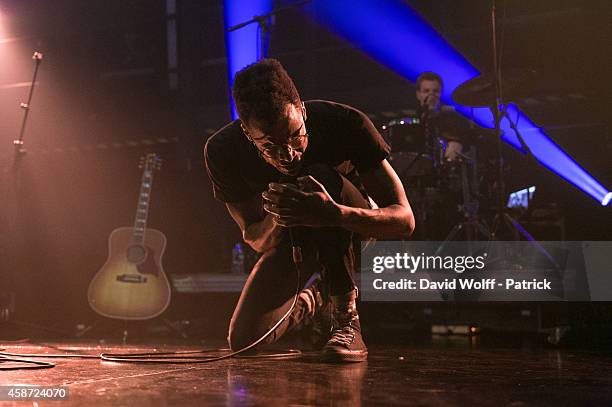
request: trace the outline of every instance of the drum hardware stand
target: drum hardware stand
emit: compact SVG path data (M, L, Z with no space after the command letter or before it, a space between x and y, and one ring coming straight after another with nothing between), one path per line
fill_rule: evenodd
M444 157L444 143L439 135L439 129L435 128L433 133L430 124L430 113L428 107L425 107L425 111L422 116L422 120L424 129L426 144L432 157L435 176L439 179L439 173ZM440 114L437 110L434 114Z
M479 207L479 202L477 198L477 192L473 192L473 189L477 191L474 187L474 183L477 178L476 170L477 166L476 159L476 152L472 145L469 155L458 153L461 159L461 173L462 203L459 208L464 217L463 221L459 222L452 228L443 241L435 251L435 255L440 256L450 243L455 240L460 233L464 234L469 253L471 254L475 251L472 242L480 241L479 237L482 236L484 241L490 241L491 237L491 233L486 225L482 221L478 215ZM440 289L439 292L443 300L447 301L456 299L456 290L452 290ZM468 164L474 169L468 178Z
M478 215L479 205L479 201L473 197L472 186L468 177L468 163L476 168L476 159L466 155L460 154L463 159L461 164L462 196L463 202L460 208L464 216L464 220L454 226L448 234L443 242L436 251L436 254L441 253L450 241L454 240L460 232L464 232L467 242L477 241L479 236L484 237L487 241L491 239L491 233L486 225L480 219ZM475 155L474 148L472 147L470 154Z
M428 152L432 158L433 164L433 176L439 181L440 163L440 155L439 153L441 141L437 135L432 135L429 119L429 110L426 108L423 114L419 115L419 123L423 126L423 130L425 141L425 149L418 152L416 156L402 172L400 176L402 180L409 178L409 173L413 166ZM425 186L418 180L418 190L422 197L419 201L420 205L418 212L421 218L417 222L423 225L420 229L424 238L428 237L428 231L427 227L428 221L427 198L427 186Z
M401 178L408 177L409 172L419 159L423 157L424 153L423 151L422 151L418 153L416 157L412 159L412 160L407 167L403 170L401 176L403 177Z
M529 157L533 156L517 128L508 116L507 111L509 104L504 104L503 102L501 66L498 58L496 20L496 1L492 0L491 5L492 54L493 60L493 80L495 92L495 102L490 108L494 118L494 127L497 144L497 162L498 166L497 193L497 211L493 219L491 228L490 241L496 240L501 227L505 226L507 230L511 231L513 236L513 240L518 241L521 235L539 252L547 258L555 270L560 270L560 267L547 250L515 219L509 215L504 201L505 197L504 168L504 163L502 153L502 145L500 123L503 117L507 118L518 139L525 154Z
M501 69L499 65L497 46L496 13L496 1L492 0L491 13L493 72L493 80L495 92L495 103L490 108L494 118L494 128L497 145L497 186L496 190L497 194L497 211L493 219L490 239L494 241L501 226L506 226L513 234L514 240L520 240L519 234L524 236L528 241L535 241L535 239L513 218L508 214L504 201L505 195L504 168L504 162L502 152L502 133L500 128L500 124L503 117L507 115L508 104L503 104L502 98ZM530 151L515 126L511 123L525 153L530 155Z
M429 109L425 106L424 112L419 115L417 123L421 124L423 127L423 132L425 140L426 151L420 151L417 155L402 172L402 176L409 173L410 169L424 156L425 152L430 153L433 160L433 164L435 172L439 172L439 169L442 158L443 151L444 151L441 140L437 134L432 134L430 123L430 116ZM437 177L440 174L436 173Z

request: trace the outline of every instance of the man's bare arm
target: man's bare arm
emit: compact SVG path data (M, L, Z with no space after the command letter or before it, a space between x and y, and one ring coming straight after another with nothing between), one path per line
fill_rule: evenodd
M272 215L266 213L263 217L261 213L261 202L258 196L249 201L238 203L227 203L226 206L231 216L241 229L244 241L257 252L263 252L278 245L282 232L282 228L275 224Z
M342 205L334 201L323 185L311 176L298 178L299 190L294 185L278 183L270 183L268 191L264 192L264 210L275 216L273 220L276 224L287 227L300 225L317 227L324 226L339 226L358 233L366 237L374 237L378 239L404 239L410 237L414 229L414 217L403 188L398 176L385 159L380 165L370 171L359 173L368 194L379 204L380 209L363 209Z
M388 162L384 160L381 165L370 171L360 173L360 178L369 196L377 203L379 209L367 209L357 208L340 205L339 226L358 233L364 236L380 239L404 239L410 237L414 230L415 226L414 216L405 193L403 186L398 176Z

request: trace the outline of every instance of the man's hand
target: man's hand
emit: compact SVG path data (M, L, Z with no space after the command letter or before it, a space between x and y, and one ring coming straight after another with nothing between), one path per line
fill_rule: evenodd
M340 208L326 190L324 186L311 176L298 178L298 186L286 183L270 183L268 191L261 193L264 200L264 210L272 214L277 225L286 227L293 226L312 226L317 227L338 225L340 217Z

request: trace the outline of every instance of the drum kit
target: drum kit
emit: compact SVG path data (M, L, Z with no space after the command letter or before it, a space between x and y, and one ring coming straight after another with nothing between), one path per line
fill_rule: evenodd
M500 123L504 119L509 120L511 129L520 143L525 157L535 163L534 157L518 129L508 117L507 110L509 103L530 96L539 83L538 76L534 71L504 71L502 78L501 53L497 46L498 38L497 32L496 1L491 0L492 63L491 72L466 81L455 89L451 96L456 104L472 107L488 107L494 119L493 129L482 129L475 125L451 137L435 128L430 111L423 115L392 121L383 129L386 137L392 148L390 162L402 180L415 214L417 226L413 240L443 240L436 253L444 252L452 240L478 241L509 240L525 240L538 252L546 258L553 269L560 270L560 266L546 249L515 219L510 215L505 204L506 197ZM492 143L495 147L491 158L482 154ZM487 216L480 216L483 208L488 210Z
M484 208L490 213L503 208L492 208L498 201L496 194L501 183L497 173L498 159L493 152L498 137L498 130L479 127L471 122L455 130L452 138L444 137L439 128L426 122L431 118L421 115L391 120L383 128L383 136L393 149L389 161L402 181L415 214L417 226L414 238L418 240L454 240L462 237L466 240L491 240L496 228L495 222L485 223L481 214ZM463 83L453 92L452 97L457 104L473 107L495 106L495 87L491 75L483 75ZM524 73L520 75L508 75L504 82L505 97L513 98L525 97L528 86L534 77L533 73ZM441 115L450 113L442 111Z
M449 231L448 224L454 222L462 210L473 212L473 203L478 203L475 198L478 187L477 171L478 167L474 146L465 142L445 139L436 132L425 131L425 123L420 117L408 117L390 121L384 128L383 135L392 149L389 161L402 181L416 217L417 228L415 232L417 240L443 240L444 230Z

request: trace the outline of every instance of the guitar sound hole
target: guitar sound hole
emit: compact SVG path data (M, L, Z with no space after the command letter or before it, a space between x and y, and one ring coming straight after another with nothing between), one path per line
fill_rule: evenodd
M139 263L143 262L146 256L146 250L143 246L137 245L131 245L127 250L127 259L132 263Z

